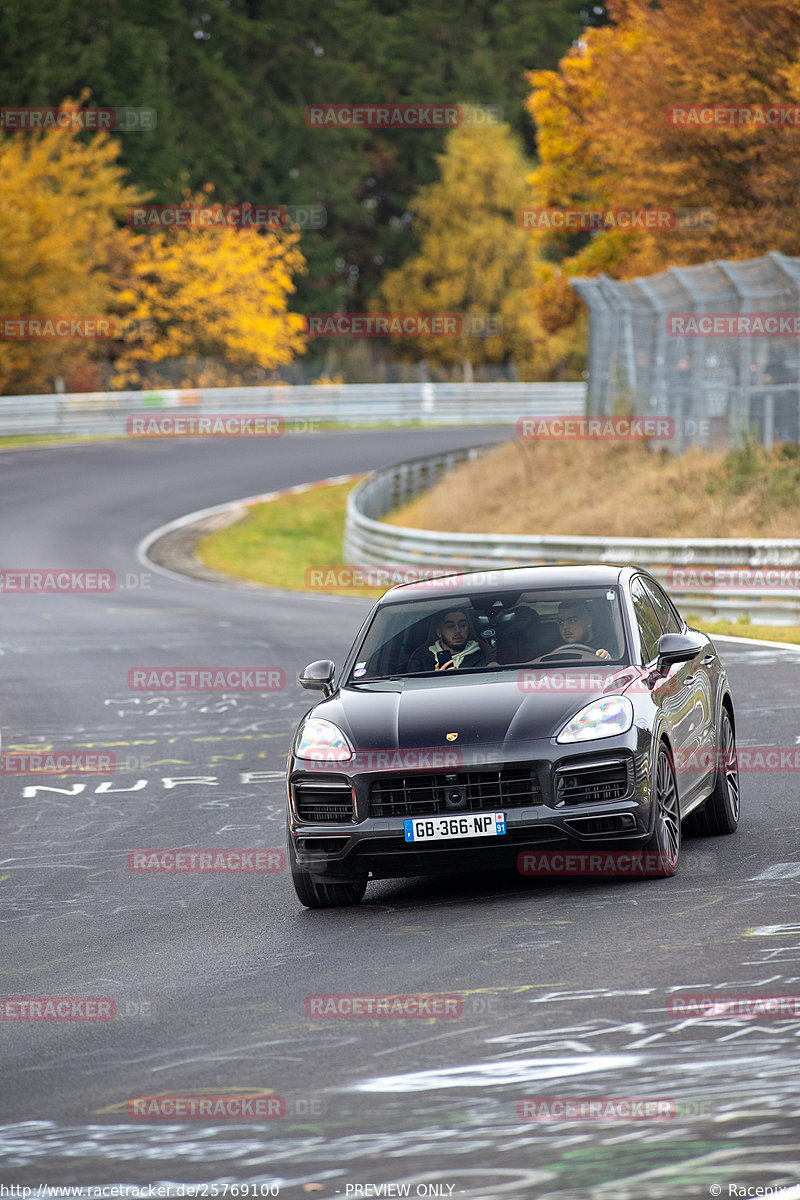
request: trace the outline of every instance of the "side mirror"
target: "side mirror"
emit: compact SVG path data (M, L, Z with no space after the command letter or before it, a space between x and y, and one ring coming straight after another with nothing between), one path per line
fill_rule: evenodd
M299 683L304 689L321 691L326 698L332 691L332 683L335 673L335 663L331 660L318 660L306 666L298 676Z
M689 661L696 657L705 647L706 641L701 635L694 633L681 634L673 633L665 633L659 638L657 646L658 653L657 666L658 673L665 674L673 664Z

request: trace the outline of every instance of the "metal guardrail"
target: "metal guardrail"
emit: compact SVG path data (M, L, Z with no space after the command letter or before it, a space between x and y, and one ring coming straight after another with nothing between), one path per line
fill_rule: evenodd
M797 568L800 577L800 541L768 539L666 539L507 534L455 533L398 526L379 520L388 512L417 497L450 470L495 448L484 446L421 458L372 473L351 493L348 502L344 542L344 558L348 565L478 571L535 563L619 563L645 566L667 586L685 612L696 612L710 618L736 619L747 616L756 624L800 624L800 591L781 587L698 587L689 568ZM674 568L684 568L690 584L684 587L673 576Z
M126 418L135 414L161 414L178 410L181 416L210 414L277 415L302 430L309 422L458 424L513 423L521 416L584 415L587 386L583 383L418 383L414 384L278 386L58 394L0 397L0 435L30 434L66 436L126 434Z

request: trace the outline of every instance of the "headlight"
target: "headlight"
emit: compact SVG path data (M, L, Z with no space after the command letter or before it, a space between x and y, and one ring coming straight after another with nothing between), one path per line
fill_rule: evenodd
M626 732L633 724L633 705L627 697L608 696L594 700L572 717L557 736L556 741L561 744L580 742L608 737Z
M298 732L295 742L294 752L295 756L304 759L340 762L349 760L353 755L352 748L342 731L331 722L320 718L312 717L305 721Z

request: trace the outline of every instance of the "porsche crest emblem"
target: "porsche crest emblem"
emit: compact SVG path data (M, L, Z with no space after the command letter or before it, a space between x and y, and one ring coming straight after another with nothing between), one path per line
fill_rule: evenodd
M446 739L450 742L457 740L458 736L458 732L451 732L446 734Z

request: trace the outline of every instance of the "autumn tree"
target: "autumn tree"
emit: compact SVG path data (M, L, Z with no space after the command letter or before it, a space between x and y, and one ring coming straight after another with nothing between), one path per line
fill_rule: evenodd
M533 315L527 292L533 281L534 251L531 236L520 228L517 215L529 195L524 181L528 165L508 124L466 124L452 131L440 160L440 181L422 189L410 206L415 216L414 228L419 248L399 269L388 275L373 308L376 312L457 314L465 324L458 336L427 336L395 340L393 350L399 358L425 360L442 367L462 366L468 379L475 364L515 363L526 376L543 367L537 358L537 348L545 339ZM485 337L480 334L480 317L489 317Z
M711 210L711 229L693 228L686 220L675 228L627 230L611 226L591 232L538 233L543 255L551 264L536 285L537 312L549 329L564 328L575 320L576 306L567 293L569 276L604 272L622 279L717 258L742 259L775 250L796 255L800 160L797 125L740 120L707 124L692 119L691 111L706 106L737 110L800 104L800 10L795 0L675 0L655 6L648 0L610 0L611 26L588 31L554 71L533 72L528 108L537 125L540 165L531 175L530 205L592 209Z
M0 314L4 318L104 318L113 312L118 284L118 266L127 254L128 232L120 227L128 206L141 198L124 180L125 173L116 162L119 147L103 132L87 138L69 127L0 136ZM102 344L73 337L15 339L13 326L6 326L0 345L0 391L8 393L52 392L56 378L63 378L68 385L92 359L105 352Z
M57 105L62 97L89 88L97 104L152 108L158 113L155 130L119 135L120 153L133 181L160 203L178 202L184 188L196 191L211 179L221 201L325 206L327 226L304 231L302 248L310 270L298 282L298 311L325 312L344 302L362 311L385 271L399 265L407 248L406 204L418 187L434 181L444 130L312 129L304 121L305 106L314 103L469 102L498 105L532 152L534 130L524 109L525 69L553 67L582 27L584 0L428 0L423 4L399 4L392 0L340 0L324 6L313 0L205 0L201 6L170 0L4 0L0 7L0 67L4 105Z
M190 360L183 368L190 373L178 382L200 387L238 383L237 370L269 369L285 365L305 349L305 318L288 310L289 297L294 291L294 277L305 269L297 229L273 229L244 224L231 224L221 206L210 201L208 194L185 195L183 207L189 212L203 211L204 216L183 227L164 228L139 238L129 286L119 292L118 305L132 329L124 351L116 361L115 387L134 386L166 381L168 375L159 375L158 366L166 367L170 360Z

